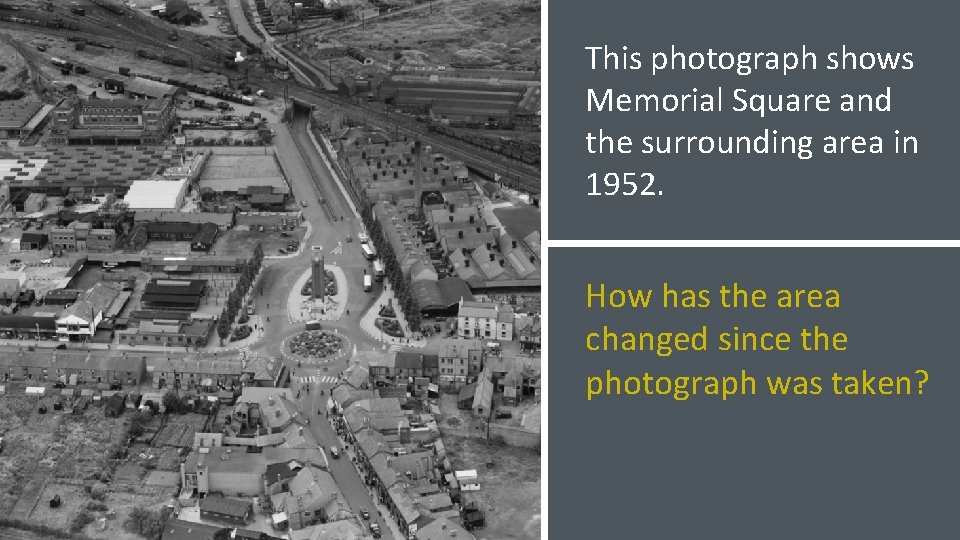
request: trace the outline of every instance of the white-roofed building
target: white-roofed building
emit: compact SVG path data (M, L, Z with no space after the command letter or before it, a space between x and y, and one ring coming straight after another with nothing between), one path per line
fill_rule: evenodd
M182 206L187 190L188 183L186 179L176 180L137 180L132 183L124 199L130 210L177 210Z

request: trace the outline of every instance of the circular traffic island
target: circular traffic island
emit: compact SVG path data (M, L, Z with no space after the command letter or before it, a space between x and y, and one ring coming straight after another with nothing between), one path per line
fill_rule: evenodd
M289 349L292 354L304 358L326 358L340 353L344 348L344 341L342 337L334 333L320 330L321 331L309 331L303 332L293 337L289 343Z

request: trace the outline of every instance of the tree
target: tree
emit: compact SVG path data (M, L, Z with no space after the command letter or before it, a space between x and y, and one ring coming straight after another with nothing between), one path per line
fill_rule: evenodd
M150 422L152 418L152 414L145 412L138 412L132 416L127 430L128 436L136 438L143 434L145 430L144 426Z
M413 295L410 298L409 314L407 316L407 320L412 330L419 331L421 323L421 307L417 299Z
M182 414L188 412L189 407L186 399L179 396L175 393L171 391L164 394L163 399L163 404L167 414Z
M221 340L221 342L229 337L231 328L230 321L229 323L226 316L221 316L217 324L217 333Z
M255 263L256 269L259 271L260 266L261 267L264 255L261 243L258 242L255 246L253 252L253 257L252 259Z
M169 509L165 509L158 511L151 511L142 506L138 506L133 508L124 523L123 526L126 531L151 539L157 537L162 533L164 524L170 511Z

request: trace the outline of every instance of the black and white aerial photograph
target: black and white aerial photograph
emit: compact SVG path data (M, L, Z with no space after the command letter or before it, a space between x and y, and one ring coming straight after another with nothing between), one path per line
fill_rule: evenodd
M538 540L541 536L541 0L0 0L0 540Z

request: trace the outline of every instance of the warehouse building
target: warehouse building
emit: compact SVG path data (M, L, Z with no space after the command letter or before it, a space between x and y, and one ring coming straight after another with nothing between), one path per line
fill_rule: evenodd
M428 113L438 119L445 120L483 123L488 122L496 122L504 125L513 123L513 116L526 91L526 86L502 81L492 80L464 79L397 75L381 83L379 94L380 100L389 105L414 113Z
M219 228L214 223L204 223L200 225L200 229L191 241L191 251L206 252L212 248L217 236L219 232Z
M26 98L21 100L11 101L0 101L0 139L7 139L22 140L29 136L43 120L49 112L53 109L53 105L45 105L31 98Z
M83 195L101 195L112 194L123 196L133 181L147 178L162 169L181 165L180 154L172 148L156 147L131 147L62 146L46 148L27 147L6 151L0 158L0 179L8 181L12 197L22 192L79 198Z
M172 96L164 96L159 98L146 100L121 98L113 99L102 99L98 98L65 100L54 110L51 134L51 140L54 144L67 145L160 145L169 134L175 123L175 103ZM130 91L129 83L126 88Z
M206 280L153 279L147 284L141 299L143 306L149 309L197 310L206 291Z
M188 183L186 179L166 180L149 179L151 180L138 180L133 182L124 198L130 210L167 210L174 211L182 207L188 188Z

